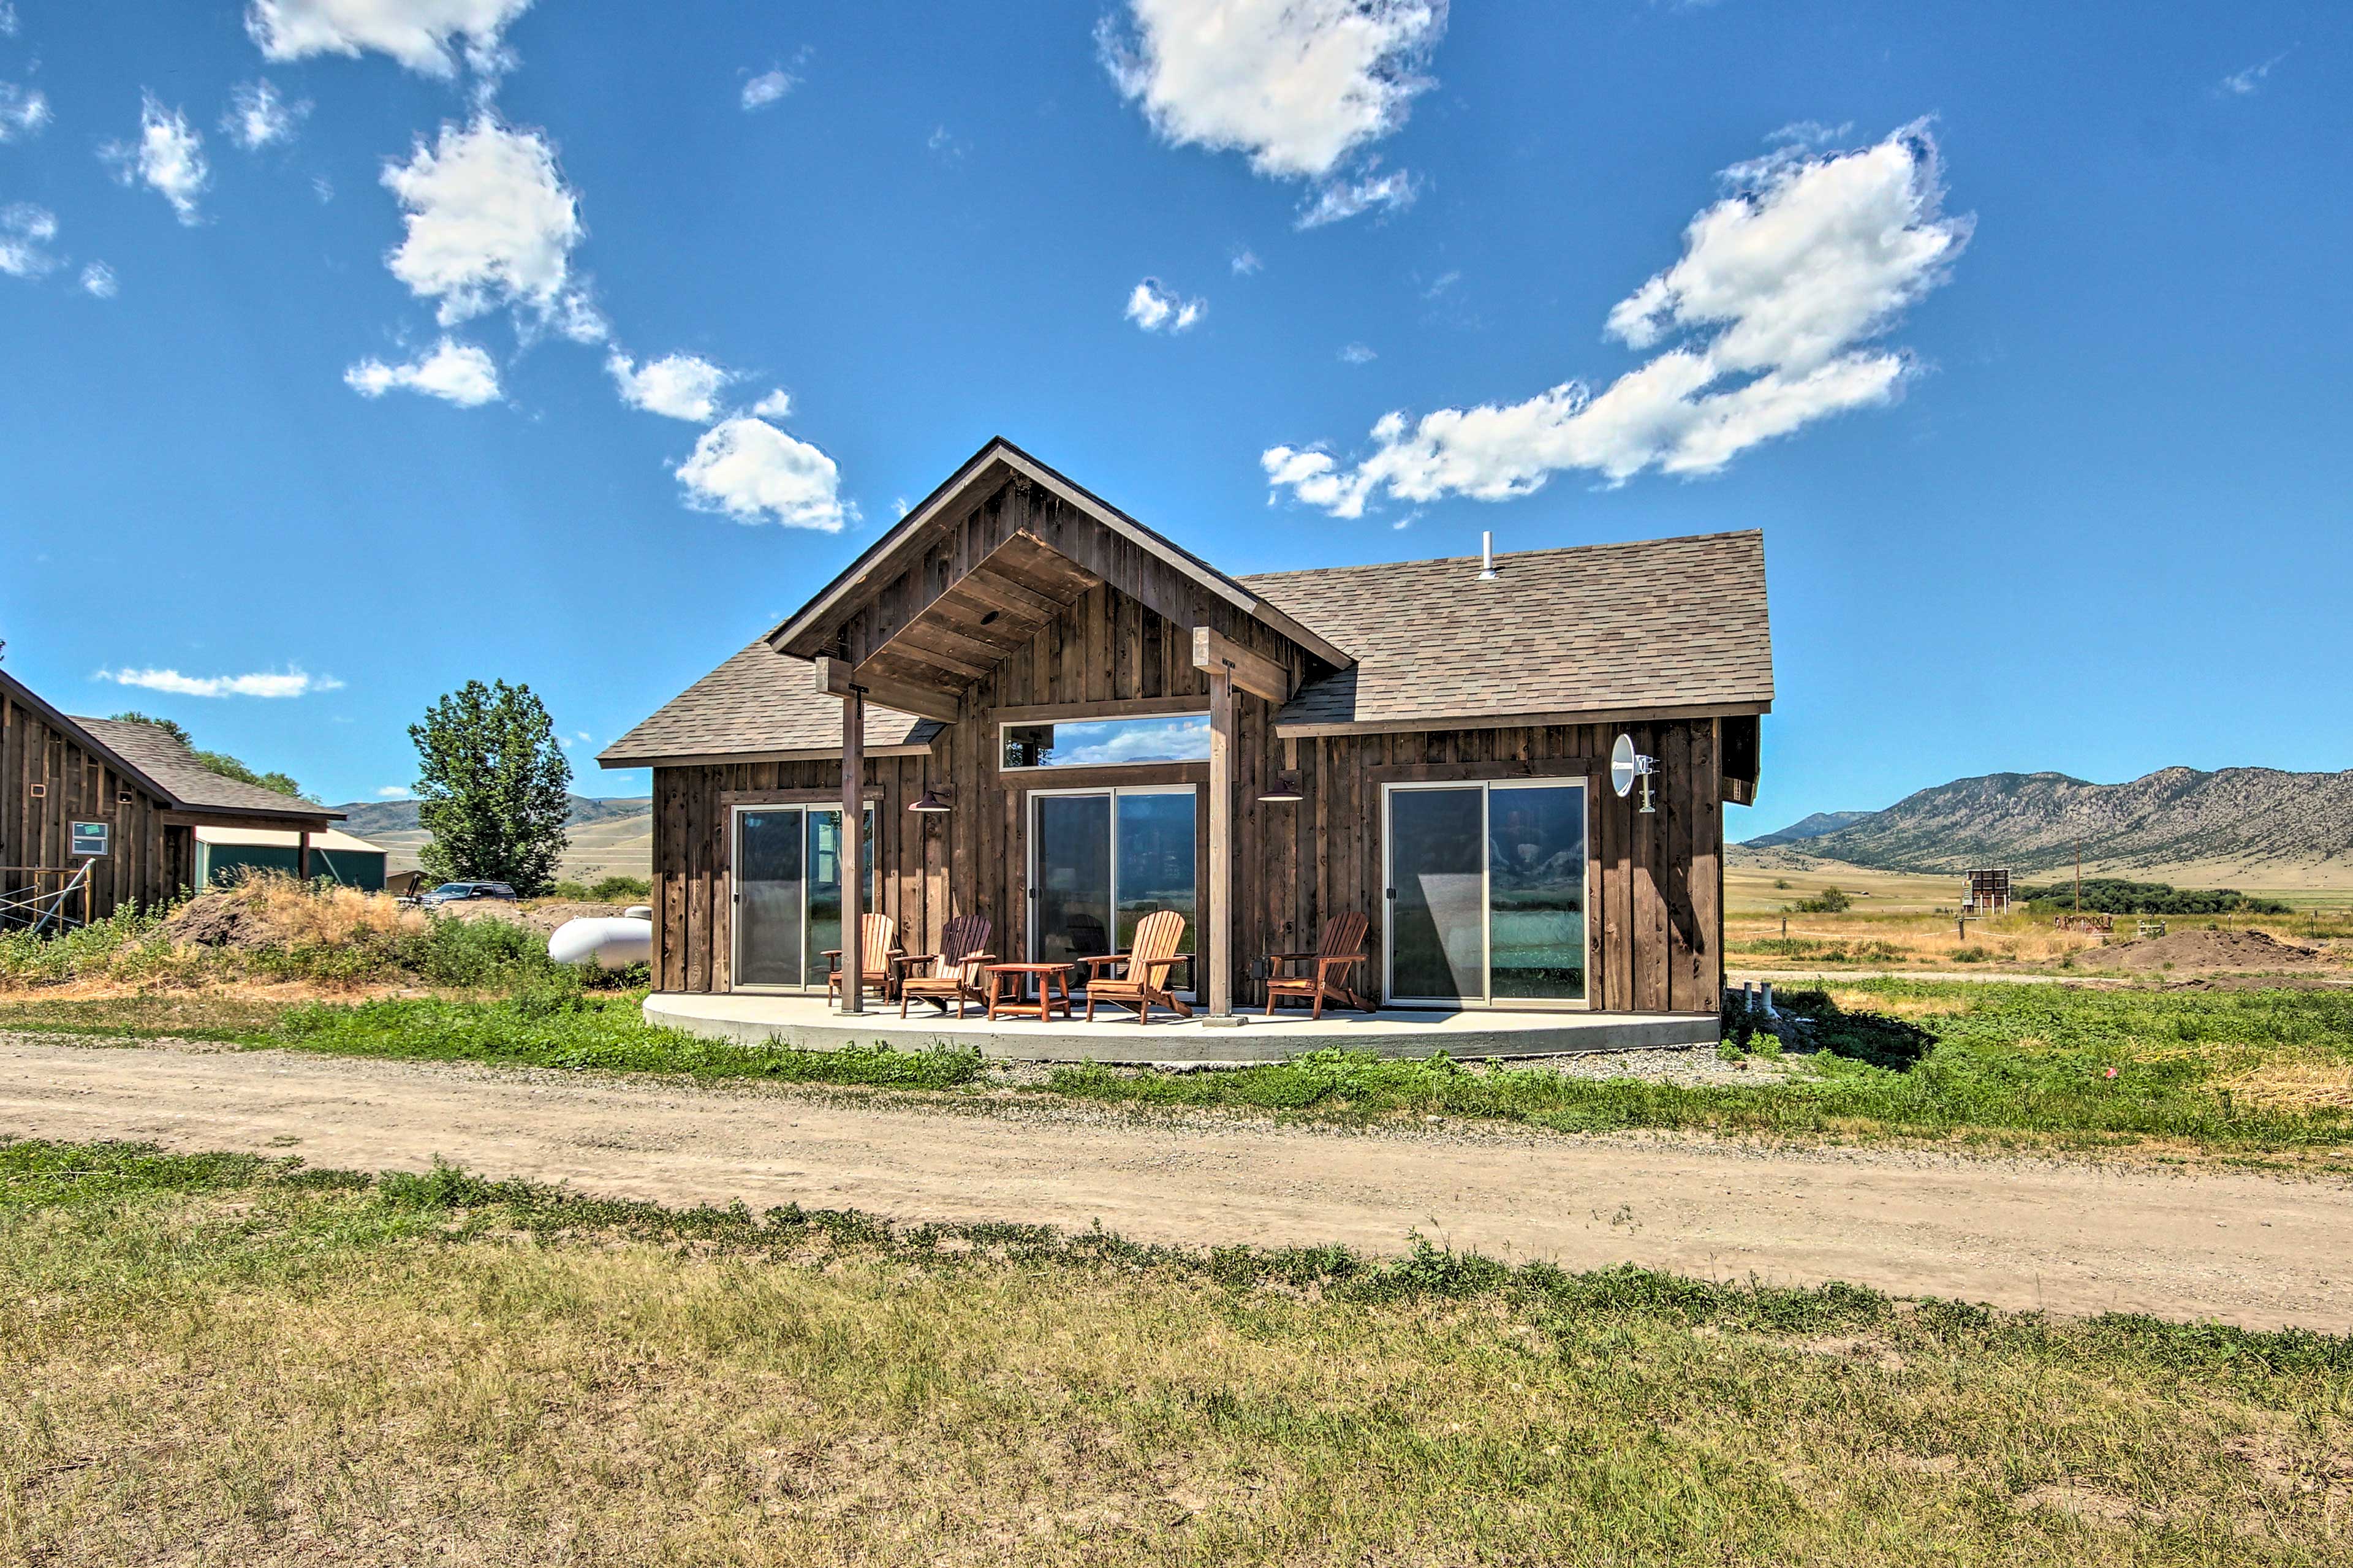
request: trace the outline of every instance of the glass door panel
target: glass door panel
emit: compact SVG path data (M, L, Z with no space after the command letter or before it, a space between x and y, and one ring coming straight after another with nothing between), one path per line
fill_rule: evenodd
M1390 996L1438 1001L1479 998L1483 994L1486 964L1483 897L1482 788L1395 789L1389 793Z
M804 864L804 812L797 808L740 811L735 865L735 936L733 983L738 986L796 987L805 984L803 882Z
M1582 1001L1587 992L1586 848L1586 793L1582 786L1495 786L1489 790L1488 818L1490 959L1488 983L1491 1000Z
M807 812L806 847L807 882L805 972L809 984L823 984L828 967L824 953L842 950L841 811L835 809ZM872 913L875 904L874 816L871 809L865 815L861 860L866 872L863 908Z
M1145 916L1163 908L1178 911L1187 921L1178 951L1194 952L1197 921L1197 795L1191 789L1169 793L1118 792L1115 796L1115 889L1117 918L1115 952L1131 948L1136 927Z
M1030 957L1033 962L1061 963L1110 952L1113 918L1111 831L1113 800L1111 795L1040 795L1034 796L1033 946Z

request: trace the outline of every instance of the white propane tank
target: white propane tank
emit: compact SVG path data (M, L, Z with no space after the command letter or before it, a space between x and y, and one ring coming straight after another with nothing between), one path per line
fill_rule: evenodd
M632 916L575 919L563 924L549 937L548 952L552 962L562 964L595 964L608 971L651 962L653 942L652 923L649 918L638 918Z

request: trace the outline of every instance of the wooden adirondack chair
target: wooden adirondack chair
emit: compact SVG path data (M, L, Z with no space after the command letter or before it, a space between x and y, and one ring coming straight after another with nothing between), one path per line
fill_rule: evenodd
M1289 996L1313 1005L1312 1017L1318 1020L1325 999L1347 1004L1369 1014L1375 1007L1345 982L1352 970L1368 961L1364 950L1368 919L1363 912L1346 912L1325 921L1318 952L1268 954L1271 976L1267 981L1267 1016L1273 1016L1279 1000ZM1287 963L1312 963L1313 973L1286 975L1282 971Z
M986 951L992 932L992 921L985 916L968 915L954 918L945 923L937 954L904 954L899 990L902 1019L907 1016L910 1000L919 997L935 1005L944 1016L949 1001L955 1003L955 1016L961 1021L967 1003L986 1003L982 967L997 956Z
M1177 951L1187 921L1178 911L1163 910L1145 916L1138 925L1131 952L1080 959L1089 967L1087 1020L1092 1022L1098 1001L1135 1008L1139 1024L1148 1023L1150 1007L1156 1003L1181 1016L1191 1017L1192 1008L1175 995L1168 984L1171 971L1182 960ZM1127 973L1115 979L1108 971L1124 966Z
M878 988L886 1001L894 998L896 983L896 961L903 956L896 946L896 921L889 915L871 913L861 916L861 987ZM842 983L841 964L842 950L825 950L828 968L828 984L829 998L840 994Z

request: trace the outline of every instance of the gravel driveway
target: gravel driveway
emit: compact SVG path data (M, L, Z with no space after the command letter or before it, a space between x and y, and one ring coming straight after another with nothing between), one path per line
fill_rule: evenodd
M2353 1331L2353 1187L2340 1180L1893 1150L1799 1150L1689 1136L1564 1136L1443 1124L1342 1131L1204 1114L1155 1114L1006 1092L995 1100L918 1103L818 1090L254 1051L100 1046L0 1035L0 1135L151 1140L176 1149L297 1153L323 1167L421 1169L438 1154L487 1175L565 1183L599 1194L663 1201L854 1207L897 1218L1102 1225L1138 1240L1187 1245L1341 1243L1373 1251L1402 1248L1411 1232L1494 1256L1587 1268L1625 1262L1691 1275L1798 1283L1832 1280L2073 1314L2116 1309L2256 1326Z

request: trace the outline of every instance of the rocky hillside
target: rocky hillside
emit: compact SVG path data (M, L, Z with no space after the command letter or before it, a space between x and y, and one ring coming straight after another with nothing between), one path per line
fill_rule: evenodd
M2263 887L2269 877L2353 872L2353 772L2302 774L2253 767L2205 772L2176 766L2120 784L2100 785L2055 773L1991 774L1936 786L1797 846L1808 854L1887 870L1955 871L1976 866L2005 866L2023 874L2073 867L2079 839L2086 866L2114 870L2158 871L2194 868L2226 871Z
M1822 837L1874 814L1863 811L1817 812L1778 831L1743 841L1746 847L1760 849L1799 844Z

